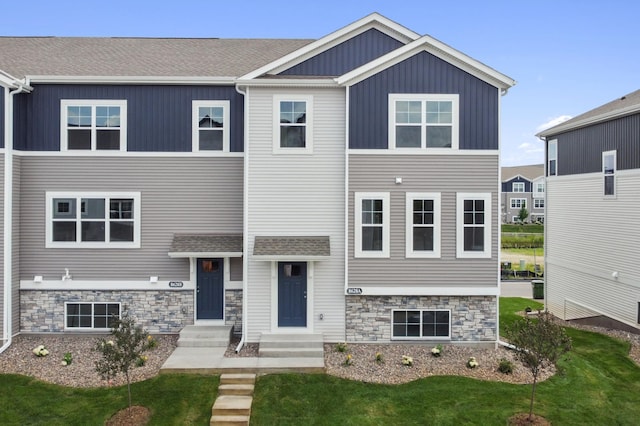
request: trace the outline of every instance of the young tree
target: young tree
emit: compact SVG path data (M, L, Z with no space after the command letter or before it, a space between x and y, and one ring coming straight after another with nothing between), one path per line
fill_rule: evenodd
M571 339L566 334L564 328L554 322L553 317L549 312L538 312L537 320L526 317L517 321L506 330L506 337L516 348L517 358L531 371L533 378L529 416L530 422L533 412L534 398L538 376L542 368L551 365L555 366L560 357L571 349Z
M519 211L518 214L518 219L520 222L521 223L525 223L525 222L529 215L529 213L525 206L523 205Z
M111 321L111 339L100 338L96 341L95 350L101 353L102 358L95 363L96 371L103 379L108 380L115 377L120 373L124 374L127 382L129 409L131 409L132 403L130 380L130 370L139 363L143 353L154 346L155 342L142 327L136 325L135 320L128 315L125 308L125 313L119 318L114 317Z

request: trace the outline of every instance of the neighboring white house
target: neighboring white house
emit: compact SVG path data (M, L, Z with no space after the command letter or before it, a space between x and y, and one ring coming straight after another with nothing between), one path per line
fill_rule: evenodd
M546 140L546 193L545 252L546 306L554 315L567 320L580 320L621 327L640 332L640 264L639 260L640 226L640 90L638 90L538 134Z

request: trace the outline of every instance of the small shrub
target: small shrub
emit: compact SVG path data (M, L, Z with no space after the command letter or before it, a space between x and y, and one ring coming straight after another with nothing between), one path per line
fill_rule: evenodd
M432 356L436 357L440 357L442 355L443 349L442 345L440 344L438 344L431 350Z
M475 357L470 357L466 364L468 368L472 368L471 369L475 368L480 365L479 364L477 361Z
M513 371L513 364L512 362L504 358L500 360L498 367L498 371L504 374L511 374Z
M378 352L376 352L375 356L375 360L377 363L381 363L384 362L384 361L382 353Z
M148 359L148 356L144 355L140 355L136 361L136 365L137 367L141 367L145 365Z
M157 340L150 335L148 335L147 338L147 347L150 349L154 349L158 344Z
M353 365L353 358L351 354L348 354L346 357L344 364L347 366L349 366Z
M50 353L49 352L44 345L40 345L33 349L34 356L35 355L38 357L44 357L48 355Z
M405 355L403 355L402 358L402 364L409 367L413 365L413 358L409 356Z
M347 343L345 342L339 342L341 343L337 343L335 348L337 352L343 353L347 351Z
M72 354L70 352L66 352L64 355L62 362L62 365L67 366L71 364L73 360Z

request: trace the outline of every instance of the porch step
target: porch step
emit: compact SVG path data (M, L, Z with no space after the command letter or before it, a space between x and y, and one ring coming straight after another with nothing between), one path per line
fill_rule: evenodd
M255 374L222 374L220 377L220 384L218 390L218 396L212 408L212 415L210 419L210 425L244 425L248 426L250 423L250 415L256 376Z
M317 357L321 358L324 356L323 345L323 334L262 334L259 347L259 357L286 358L310 358Z
M177 345L181 347L226 347L229 345L231 333L233 327L225 325L217 326L202 326L190 325L183 328L180 333Z

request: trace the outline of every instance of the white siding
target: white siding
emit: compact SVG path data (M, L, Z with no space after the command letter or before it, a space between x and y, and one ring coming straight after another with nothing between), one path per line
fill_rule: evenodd
M314 263L312 306L307 307L313 319L313 332L324 333L325 339L333 341L344 340L344 209L345 99L343 89L262 89L250 88L246 103L249 112L248 131L248 296L248 341L257 341L261 332L270 332L272 311L271 300L271 262L259 261L252 258L255 235L326 235L330 237L331 257ZM274 123L273 96L282 94L313 95L313 154L273 154L273 129ZM319 314L324 314L324 320L319 320Z
M640 171L617 172L617 197L606 199L603 195L603 179L601 173L555 177L547 180L546 257L546 268L547 302L550 310L562 318L570 319L601 314L637 327L638 307L640 300L640 264L638 260L638 242L640 238L640 198L637 193L640 182Z

